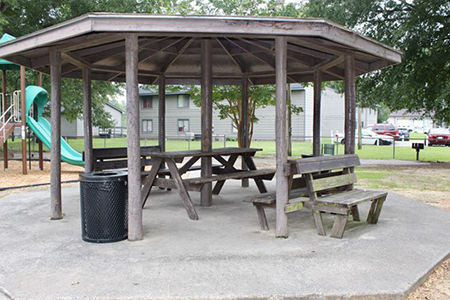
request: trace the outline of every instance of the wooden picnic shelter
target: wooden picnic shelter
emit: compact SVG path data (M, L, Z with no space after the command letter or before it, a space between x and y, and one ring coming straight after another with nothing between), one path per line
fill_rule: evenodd
M92 120L91 115L91 80L126 82L127 116L127 156L129 203L129 240L142 240L142 188L149 176L141 178L141 164L138 84L159 84L159 148L165 153L165 85L184 84L201 84L201 121L203 130L201 138L201 150L206 153L212 153L212 88L214 84L226 84L242 85L242 116L243 148L247 147L248 121L248 85L276 84L276 198L276 237L288 237L287 217L284 209L288 199L288 180L284 171L288 158L287 83L314 83L313 155L320 155L321 82L326 81L344 80L345 84L345 154L354 154L356 121L355 77L401 62L401 52L327 20L307 18L196 16L173 16L138 14L91 13L35 32L0 45L0 57L51 76L51 115L52 137L51 160L51 219L62 219L60 139L61 129L61 78L82 78L84 95L83 104L86 173L93 170ZM201 205L212 205L212 184L203 182L201 186ZM211 155L204 155L201 159L201 177L211 177L213 168Z

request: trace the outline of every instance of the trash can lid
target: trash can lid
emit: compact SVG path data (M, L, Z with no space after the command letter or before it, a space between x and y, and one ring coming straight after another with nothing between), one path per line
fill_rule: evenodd
M127 171L121 170L111 170L107 171L96 171L89 173L82 173L78 176L80 181L97 182L118 181L125 181L127 178Z

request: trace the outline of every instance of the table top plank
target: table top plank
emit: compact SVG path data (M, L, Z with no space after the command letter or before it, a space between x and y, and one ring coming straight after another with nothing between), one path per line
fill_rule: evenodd
M237 147L233 148L217 148L210 151L193 150L179 151L174 151L156 152L148 153L149 156L156 157L177 159L181 158L190 157L212 157L217 156L240 155L253 155L258 151L262 151L262 149L254 148L240 148Z

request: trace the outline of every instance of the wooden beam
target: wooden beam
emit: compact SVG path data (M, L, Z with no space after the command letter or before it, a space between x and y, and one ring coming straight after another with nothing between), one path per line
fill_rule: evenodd
M254 57L260 61L264 63L270 67L275 70L275 61L272 57L272 55L267 55L265 52L261 53L256 53L251 51L244 46L240 43L236 41L233 41L227 38L225 39ZM288 77L291 81L295 82L295 80L291 78L288 75Z
M345 56L343 55L340 56L331 58L315 66L315 69L323 71L327 70L331 68L344 62L345 60Z
M38 145L39 163L39 168L42 172L44 170L43 161L43 144L42 140L38 139ZM42 85L42 73L40 72L38 72L37 85L41 87Z
M248 89L248 76L244 75L242 79L242 89L241 112L240 116L241 124L240 122L241 127L240 130L242 139L241 142L241 147L245 148L249 148L249 125L248 110L249 106ZM243 178L241 184L242 187L249 187L249 178ZM248 170L248 167L242 158L241 163L242 170Z
M234 41L228 38L225 39L237 47L238 47L247 53L251 55L260 61L269 66L273 69L275 69L275 60L271 56L263 54L266 52L257 53L253 52L243 45L242 44L242 43L238 41Z
M49 51L70 52L77 50L109 43L124 39L124 33L119 33L113 34L109 33L96 33L74 38L63 44L54 46L49 49Z
M202 134L201 147L202 151L208 152L212 150L212 94L212 39L202 39L201 42L201 120ZM201 193L201 206L212 206L212 183L206 183L203 187ZM203 157L201 161L201 177L212 176L212 161L211 157Z
M291 85L289 82L287 85L287 123L288 133L288 137L287 154L289 157L292 156L292 108L291 110L292 102L292 96Z
M319 70L315 70L314 75L314 105L313 112L314 110L313 117L313 156L320 156L321 138L320 134L321 132L321 94L322 72Z
M8 106L6 96L6 70L2 70L2 89L3 97L2 110L0 110L0 115L4 113ZM4 170L7 170L8 168L8 150L7 139L3 144L3 154Z
M51 220L58 220L63 218L62 207L61 184L61 52L52 52L49 54L50 64L51 86L51 125L52 129L51 134L51 164L50 168L51 172L51 185L50 189L51 197Z
M174 58L169 61L166 65L161 68L161 72L164 73L170 68L170 66L174 64L177 59L184 53L195 40L195 38L191 38L184 44L175 56Z
M238 62L234 56L232 55L230 51L219 38L216 38L216 40L221 47L222 47L225 52L239 69L240 69L241 72L244 73L247 71L246 66L244 66L244 64Z
M128 227L129 231L128 238L131 241L141 240L143 236L142 225L141 179L140 146L140 128L139 105L138 78L138 35L134 33L130 33L126 35L125 45L126 47L126 87L127 109L127 144L128 166Z
M25 99L25 89L26 85L25 78L25 67L21 65L20 70L20 76L21 98L20 102L21 112L21 137L22 159L22 173L23 175L27 175L27 165L26 167L27 159L26 137L26 120Z
M159 79L159 110L158 108L159 120L158 135L159 145L162 151L164 152L166 148L165 146L166 132L165 124L166 108L166 99L165 78L162 74L158 77Z
M285 212L285 207L288 201L288 179L284 174L284 166L287 162L287 127L286 116L287 112L286 107L287 62L287 38L284 36L280 36L275 38L276 53L275 57L276 61L276 142L276 160L277 164L276 171L276 196L277 200L276 207L276 236L284 238L288 236L287 219L287 215Z
M90 63L82 58L72 53L68 52L67 53L63 53L61 54L61 58L65 61L82 69L86 68L91 69L92 67L91 63Z
M303 55L303 59L296 57L298 56L291 51L287 51L287 60L292 60L297 62L303 65L303 66L310 67L314 65L314 61L311 59L307 59L307 57ZM274 55L275 54L275 50L270 47L268 47L256 40L254 41L248 39L240 38L238 39L243 42L257 47L267 52L269 52Z
M167 41L168 43L159 49L145 48L144 46L143 50L140 51L139 56L139 63L145 62L145 61L149 59L155 55L160 52L162 52L169 48L186 39L188 37L183 37L173 41Z
M94 171L93 165L94 163L93 159L93 155L92 118L92 110L91 87L91 70L86 67L82 68L83 92L83 106L84 144L84 155L85 169L85 173L89 173Z
M345 154L355 154L355 141L356 119L355 111L356 105L356 99L355 72L354 55L351 51L345 54Z

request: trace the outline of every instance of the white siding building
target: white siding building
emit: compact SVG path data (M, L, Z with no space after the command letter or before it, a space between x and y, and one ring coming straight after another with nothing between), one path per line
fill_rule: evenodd
M201 127L200 108L195 105L188 94L181 92L174 93L168 92L166 96L166 138L184 138L187 132L197 134L202 132ZM298 84L291 85L292 104L303 108L303 112L297 115L292 114L292 136L294 140L307 140L312 139L313 121L313 87L304 87ZM338 132L344 132L344 96L327 87L322 92L321 136L329 137ZM158 139L158 94L140 88L140 110L141 138ZM256 109L256 115L260 121L254 125L253 140L275 140L275 106ZM213 111L213 122L214 134L236 137L237 133L233 127L231 119L219 120L218 111ZM369 109L362 109L362 115L363 125L376 123L377 117L376 111Z
M62 111L61 118L61 135L64 137L76 138L84 136L84 127L83 120L77 119L75 121L71 122L68 121L63 112ZM122 116L124 112L120 109L108 103L103 106L105 111L111 114L111 118L114 123L114 127L119 128L123 128L122 120ZM100 131L98 127L93 127L93 135L98 136ZM50 119L48 116L47 119L50 123Z

